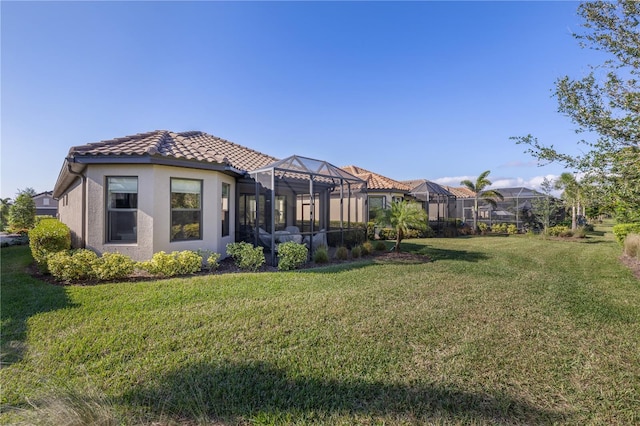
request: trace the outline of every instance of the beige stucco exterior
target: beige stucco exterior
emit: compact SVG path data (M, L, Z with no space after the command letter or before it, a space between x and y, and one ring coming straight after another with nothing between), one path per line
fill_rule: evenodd
M179 250L209 250L226 255L226 244L235 240L235 204L236 182L234 178L221 172L170 166L146 164L91 164L83 171L86 177L85 246L99 254L106 252L119 252L139 261L150 259L154 253L161 251L169 252ZM138 182L137 240L133 243L106 243L106 177L137 176ZM170 178L198 179L202 181L202 240L170 241L171 210L170 205ZM82 233L82 190L83 186L79 177L76 182L60 198L59 212L60 220L71 228L75 247L79 245ZM230 235L222 238L222 222L221 195L223 182L229 184L231 189L229 207Z

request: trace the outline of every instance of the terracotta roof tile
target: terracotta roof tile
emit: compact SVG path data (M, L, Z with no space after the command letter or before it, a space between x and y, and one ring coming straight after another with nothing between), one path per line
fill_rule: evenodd
M465 187L458 187L444 186L444 188L450 192L458 198L471 198L475 197L475 193L469 189Z
M351 166L340 167L347 172L366 181L368 190L374 189L394 190L405 192L408 192L410 189L409 185L403 183L378 174L356 166L350 165Z
M108 156L157 156L211 163L226 164L234 168L244 171L249 171L270 164L278 159L204 132L194 131L178 133L162 130L158 130L109 140L72 147L69 152L69 157Z

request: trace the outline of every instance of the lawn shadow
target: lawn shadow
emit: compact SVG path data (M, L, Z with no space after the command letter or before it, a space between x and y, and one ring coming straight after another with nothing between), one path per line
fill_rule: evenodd
M0 353L0 366L4 367L19 361L23 358L26 349L27 325L28 320L35 315L73 306L68 297L65 287L48 284L30 276L25 269L25 247L9 247L2 249L0 254L2 267L0 293L0 310L2 318Z
M141 385L121 397L121 402L150 420L160 419L191 424L202 421L245 424L260 421L268 424L329 421L336 415L361 420L363 416L375 419L403 419L412 423L451 421L458 423L523 424L549 424L566 421L570 414L562 411L538 407L523 399L513 397L500 391L470 392L442 384L422 384L408 385L366 381L358 379L345 381L312 377L292 376L286 371L262 362L222 362L218 364L199 363L186 366L176 371L170 371L149 386Z
M477 262L491 258L485 252L478 252L461 250L443 249L421 244L409 243L401 243L401 250L425 255L430 257L432 261L445 260L456 260L470 262Z

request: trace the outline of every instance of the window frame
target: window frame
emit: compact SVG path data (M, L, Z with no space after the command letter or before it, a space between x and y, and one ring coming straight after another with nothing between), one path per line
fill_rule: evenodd
M139 180L138 176L126 175L128 176L105 176L105 243L112 244L124 243L125 244L133 244L137 243L138 214L137 216L138 208ZM135 207L111 207L111 193L119 193L117 192L111 191L111 179L135 179ZM133 213L133 224L131 234L134 236L132 238L118 239L112 239L113 231L112 213L126 213L128 212ZM65 199L67 206L68 204L67 195L65 193ZM119 192L123 194L128 192ZM121 235L128 235L126 234L118 234Z
M226 182L221 182L221 198L220 196L221 203L221 237L227 237L231 235L230 230L230 211L231 189L231 184ZM225 197L225 187L227 188L227 192ZM225 207L225 199L226 201L226 210Z
M169 187L169 204L170 212L169 241L171 242L192 241L203 240L203 180L190 178L171 177ZM185 181L196 182L199 184L198 201L198 208L192 208L180 207L174 208L173 203L173 193L174 195L173 184L178 181ZM184 213L187 212L198 212L198 236L189 237L186 233L184 238L176 238L180 233L184 233L184 224L174 225L174 213ZM181 232L174 233L174 226L182 226ZM188 192L176 192L176 194L188 194Z

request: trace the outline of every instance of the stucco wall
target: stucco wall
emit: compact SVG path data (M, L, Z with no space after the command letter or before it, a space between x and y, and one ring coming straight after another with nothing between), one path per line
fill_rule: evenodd
M226 244L235 240L235 178L218 172L165 166L149 165L91 165L87 170L88 201L87 206L88 220L87 247L100 254L104 252L119 252L129 256L136 260L145 260L151 258L153 254L159 251L171 252L177 250L209 250L226 255ZM106 179L110 176L138 176L137 243L106 243L105 204L106 196L105 191ZM198 240L170 242L171 213L170 208L170 178L202 179L202 239ZM221 203L222 181L231 184L230 205L230 235L222 238L221 213Z
M58 219L70 228L71 232L72 248L81 248L82 222L82 187L81 180L79 177L59 199L58 206Z

